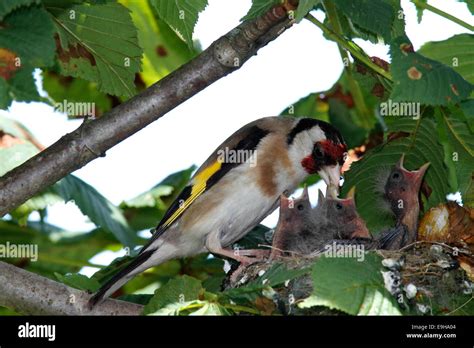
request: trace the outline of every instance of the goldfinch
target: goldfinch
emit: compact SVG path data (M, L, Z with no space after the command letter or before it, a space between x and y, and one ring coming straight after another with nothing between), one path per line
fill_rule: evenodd
M416 241L417 239L418 222L420 209L419 197L419 193L423 178L430 164L429 162L421 166L418 170L410 171L404 168L404 153L397 164L393 167L388 176L384 188L384 198L388 203L397 220L395 228L382 232L379 238L379 248L393 250L399 249Z
M244 126L222 143L202 165L193 176L160 221L152 237L131 263L110 279L90 300L91 306L113 293L133 277L147 269L171 259L186 257L206 252L234 259L243 264L250 264L262 258L267 250L241 250L237 252L228 247L243 237L263 219L277 207L280 195L285 192L290 193L309 175L318 173L328 186L331 196L337 196L342 166L345 160L347 147L339 131L329 124L319 120L307 118L281 117L261 118Z

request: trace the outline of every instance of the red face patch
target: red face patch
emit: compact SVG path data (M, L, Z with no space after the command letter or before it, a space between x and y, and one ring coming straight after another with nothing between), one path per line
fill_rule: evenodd
M319 143L323 149L325 157L326 157L336 163L338 163L342 165L345 159L345 154L347 151L346 145L342 144L336 144L333 142L329 140L324 140L319 142Z
M307 172L310 174L314 174L316 173L318 169L315 162L314 158L310 155L307 155L301 162L301 164L306 171Z
M336 144L329 140L323 140L325 141L315 142L313 150L311 154L303 158L301 162L302 167L310 174L313 174L319 171L322 167L327 166L333 166L338 164L342 165L345 160L346 146L343 144Z

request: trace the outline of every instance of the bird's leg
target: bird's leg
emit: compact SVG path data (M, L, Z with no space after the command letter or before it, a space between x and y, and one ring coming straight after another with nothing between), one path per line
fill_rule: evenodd
M209 234L206 240L206 248L212 253L224 256L235 260L241 263L241 265L247 266L254 263L258 262L262 260L269 255L269 251L256 249L254 250L236 250L225 248L223 248L220 239L220 231L216 231Z
M234 252L242 256L246 256L251 257L256 261L253 262L261 261L269 257L270 253L270 250L258 249L236 249L238 250L234 250Z

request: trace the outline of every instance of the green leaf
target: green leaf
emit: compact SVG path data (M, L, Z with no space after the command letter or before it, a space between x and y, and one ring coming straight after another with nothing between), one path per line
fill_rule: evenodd
M401 313L393 296L385 289L383 277L381 272L383 269L381 262L382 258L374 253L366 253L365 259L362 263L355 258L331 258L323 257L316 261L312 267L313 291L311 296L297 305L301 308L307 308L315 306L326 306L332 309L337 309L353 315L400 315Z
M156 18L148 1L122 0L123 4L128 7L131 11L132 18L138 30L138 37L140 45L144 50L144 55L142 61L143 70L139 74L147 87L156 82L194 57L199 51L194 47L190 49L182 39L163 21Z
M252 4L251 7L248 12L241 20L242 21L249 20L253 19L262 15L275 5L277 5L282 2L279 0L252 0Z
M11 104L12 100L10 96L9 95L9 87L5 79L1 77L0 78L0 109L4 109L6 110Z
M232 245L235 250L238 245L238 249L253 249L262 248L262 245L271 245L272 243L271 238L267 238L269 231L270 233L270 228L260 224L255 227L248 233L242 238Z
M394 22L396 14L393 7L389 1L383 0L376 1L370 0L339 0L335 2L338 9L352 21L354 25L372 33L372 34L379 35L386 41L390 41L391 37L391 32Z
M177 34L183 38L183 39L191 49L193 46L193 39L192 39L194 28L198 19L199 13L203 11L208 4L208 0L196 0L192 1L174 0L152 0L151 2L161 19L165 21L169 26L175 30Z
M336 99L330 99L329 102L330 107L329 109L330 123L340 131L347 144L348 148L353 148L361 145L365 142L367 134L367 130L366 130L354 121L350 120L358 116L350 110L344 103Z
M186 302L197 300L203 293L201 281L185 275L172 279L167 283L155 291L153 298L150 301L145 307L143 313L146 315L154 313L170 304L177 304L181 305Z
M40 101L42 100L38 92L33 75L33 68L23 67L17 71L13 77L8 81L9 83L8 93L12 100L29 102L34 101Z
M33 222L29 221L26 226L19 226L11 221L4 221L0 220L0 244L4 244L8 242L12 244L33 245L38 245L38 257L37 261L30 261L23 259L23 267L28 270L41 275L55 279L54 272L63 274L73 272L78 272L83 266L91 266L89 259L110 246L117 245L111 235L103 230L97 229L91 232L76 232L66 231L60 228L48 224L44 222Z
M49 97L53 99L55 103L64 103L62 101L82 103L94 103L94 110L95 116L100 116L112 108L112 99L104 93L98 91L98 83L87 81L82 79L62 76L51 71L42 71L43 81L43 89L47 92ZM77 115L68 115L71 116L79 116Z
M138 304L145 305L151 300L152 296L153 295L147 294L126 294L128 295L123 295L117 298L118 300L130 302Z
M415 4L416 9L417 13L417 22L420 23L421 23L423 14L424 8L420 7ZM427 0L418 0L418 2L427 4Z
M361 160L352 163L350 170L345 173L345 182L340 194L344 197L352 187L356 186L356 201L358 211L366 223L369 230L375 234L384 228L393 226L393 219L390 213L385 216L382 209L383 203L383 189L385 177L392 166L405 154L405 167L410 170L417 169L427 162L431 163L423 179L432 190L430 197L424 206L425 210L444 202L446 196L450 191L448 184L447 172L443 160L443 148L434 135L437 134L435 123L430 119L423 116L419 121L406 117L386 117L385 120L391 134L398 134L398 137L389 138L387 142L368 151Z
M429 42L423 45L418 51L422 55L442 63L452 68L472 84L474 84L474 35L470 34L458 34L460 35L455 35L446 40L435 42Z
M153 313L148 314L151 315L175 315L173 316L182 315L230 315L229 311L222 306L217 303L207 301L193 300L195 301L180 302L167 304L166 306Z
M463 197L463 200L464 206L471 208L474 208L474 177L473 175L470 186L467 189Z
M136 197L121 203L120 206L124 211L130 225L136 230L140 230L155 227L166 211L168 207L181 191L189 180L196 167L194 165L186 169L170 175L163 180L148 191L141 194Z
M98 83L100 91L114 95L130 97L135 93L134 79L136 73L140 72L140 62L142 54L142 49L138 44L137 31L132 21L129 11L122 5L111 2L93 5L85 3L80 5L73 5L66 3L61 5L51 6L46 1L46 7L54 20L59 37L60 45L58 49L58 61L63 75L77 77Z
M302 98L282 111L279 115L287 115L297 117L308 117L317 119L329 122L329 117L328 113L329 107L328 103L320 98L323 92L319 93L312 93Z
M468 8L472 15L473 13L474 15L474 0L458 0L458 1L466 3L466 4Z
M28 140L27 134L31 136L31 133L23 126L18 122L14 120L4 116L0 115L0 130L14 137L25 140Z
M8 213L22 225L27 223L27 221L31 213L35 211L40 211L45 209L49 206L53 205L57 203L64 202L62 198L55 193L48 190L45 191L34 196L27 201Z
M0 47L8 49L16 53L17 57L21 58L21 66L38 67L44 67L51 66L54 62L55 49L54 32L54 26L47 12L42 8L35 6L29 7L22 7L6 16L0 27Z
M38 148L28 140L34 138L29 131L24 127L20 123L0 115L0 131L12 137L10 145L0 146L0 176L20 165L39 152ZM9 213L23 225L29 216L33 211L45 209L47 206L63 201L59 196L49 190L47 190L36 195Z
M208 301L203 301L203 306L199 309L189 314L192 315L206 315L219 316L230 315L230 313L226 308L222 306L217 303L210 302Z
M134 247L136 240L135 232L129 226L121 210L104 197L94 188L80 179L72 175L68 175L55 184L55 190L66 202L72 200L76 204L83 214L89 217L93 223L113 233L122 244L129 247Z
M460 107L462 111L462 117L459 118L466 122L472 134L473 132L474 134L474 99L467 99L460 103Z
M29 6L33 4L39 4L41 0L3 0L0 4L0 20L2 20L6 15L22 6Z
M27 141L22 141L24 142L8 147L4 148L0 148L0 176L2 176L9 171L14 168L20 165L33 156L39 151L34 145Z
M97 271L91 278L98 280L102 284L104 284L115 274L120 270L118 269L125 268L134 259L132 255L128 255L116 258L107 266ZM133 250L132 252L131 254L133 254Z
M295 15L295 20L296 22L300 22L308 12L309 12L316 6L320 3L320 0L300 0L297 7Z
M18 313L9 308L1 307L0 308L0 316L19 316L22 315Z
M393 41L390 47L390 51L392 58L391 70L395 82L391 96L394 101L412 101L429 105L445 105L449 103L456 103L461 101L469 96L473 90L474 86L465 80L459 74L449 67L443 64L425 57L418 53L413 52L412 45L406 37L399 37Z
M451 153L447 153L446 158L454 165L458 186L454 188L455 193L458 189L463 197L467 192L473 181L474 169L474 136L470 131L466 124L458 119L448 115L447 113L441 110L441 116L439 119L445 129L447 135L447 139L450 145Z
M100 288L100 284L97 280L89 278L87 276L80 274L70 274L62 275L58 273L55 273L56 278L61 282L67 285L77 289L82 290L94 292Z

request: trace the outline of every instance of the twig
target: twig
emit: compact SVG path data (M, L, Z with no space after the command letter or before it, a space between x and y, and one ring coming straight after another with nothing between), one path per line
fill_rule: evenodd
M19 313L30 315L140 315L143 309L142 305L111 299L107 299L90 310L88 306L88 301L91 295L83 291L78 290L6 263L0 261L0 306L10 308Z
M419 244L424 244L422 243L438 245L450 249L455 252L462 253L466 255L471 256L472 254L470 251L456 247L453 247L444 243L440 242L432 241L416 241L403 247L398 250L399 251L403 251Z

